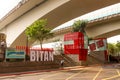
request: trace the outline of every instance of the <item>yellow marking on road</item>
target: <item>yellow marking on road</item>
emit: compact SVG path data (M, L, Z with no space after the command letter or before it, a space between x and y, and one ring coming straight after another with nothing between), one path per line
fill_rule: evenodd
M114 75L114 76L107 78L101 80L107 80L112 79L120 76L118 75Z
M117 72L120 77L120 73L118 69L116 69Z
M46 78L54 76L61 73L62 72L57 72L59 73L56 73L52 75L47 76L44 78L40 78L39 80L45 80L45 78ZM83 71L79 71L79 72L71 76L64 80L68 80L73 77L77 75L81 72L85 72ZM73 70L77 70L75 69L71 69L69 70L60 70L64 72L65 71L65 72L68 71ZM80 70L84 68L78 68L76 68ZM85 68L85 69L89 69L87 68Z
M120 75L120 73L118 69L116 69L118 75L115 75L101 80L107 80L119 77Z
M93 80L97 80L96 79L103 69L101 67L98 73L97 73L93 79Z
M44 77L47 78L60 74L62 72L59 72L52 75L46 76ZM39 80L46 80L44 78L40 78Z
M66 80L68 80L73 77L79 74L80 73L82 72L80 70L79 72L65 79Z
M64 80L68 80L82 72L86 71L84 70L82 71L77 72L79 73L74 74ZM80 70L83 69L83 68L78 69ZM85 68L85 69L89 69L87 68Z

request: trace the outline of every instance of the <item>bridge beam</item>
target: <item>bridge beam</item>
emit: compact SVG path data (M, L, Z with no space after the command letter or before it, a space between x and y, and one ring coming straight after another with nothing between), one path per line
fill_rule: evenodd
M12 21L8 23L5 21L10 21L8 20L12 18L7 18L1 22L0 21L0 25L2 25L2 27L0 31L1 32L5 33L7 36L7 40L6 40L10 47L15 47L17 45L25 45L26 41L26 37L24 33L25 29L36 20L40 19L41 18L47 18L48 20L48 26L46 27L54 28L72 19L85 14L92 11L102 8L106 6L108 6L119 2L119 0L45 0L47 1L42 4L38 5L34 8L29 10L25 13L22 15L16 16L14 15L18 15L15 12L10 15L13 15L14 20L10 20ZM21 8L15 11L17 11L22 12L24 9L25 8L21 9ZM26 7L30 6L30 4L27 4ZM32 1L34 0L29 0ZM36 0L38 1L40 0ZM17 18L14 18L15 17Z

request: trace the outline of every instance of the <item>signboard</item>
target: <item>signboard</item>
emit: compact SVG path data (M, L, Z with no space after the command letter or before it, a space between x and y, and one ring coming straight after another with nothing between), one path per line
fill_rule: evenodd
M107 42L106 38L99 38L101 39L96 39L89 41L90 52L91 51L103 51L107 49Z
M80 53L80 49L84 49L84 35L80 32L75 32L73 33L69 33L64 35L64 53L67 54L79 54Z
M12 59L10 58L19 59L24 59L25 57L25 52L23 51L10 51L6 50L6 56L5 54L6 59Z
M87 61L85 60L87 60L88 46L88 37L86 36L87 35L80 32L75 32L73 33L69 33L64 35L64 53L67 54L76 54L74 55L78 54L79 56L79 60Z
M103 54L106 61L108 60L108 56L107 47L107 39L105 38L99 38L97 39L96 39L89 41L89 45L90 51L103 51Z
M49 50L45 50L35 49L31 49L30 52L30 61L53 61L54 59L53 50L47 49Z

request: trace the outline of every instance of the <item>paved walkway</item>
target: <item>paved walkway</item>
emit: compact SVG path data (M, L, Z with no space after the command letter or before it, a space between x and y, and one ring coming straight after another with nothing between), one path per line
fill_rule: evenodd
M108 64L110 65L105 65L99 66L101 65L92 66L84 67L80 66L70 67L66 67L63 69L53 70L40 71L26 72L22 73L6 74L3 75L2 73L0 76L0 80L120 80L120 64Z

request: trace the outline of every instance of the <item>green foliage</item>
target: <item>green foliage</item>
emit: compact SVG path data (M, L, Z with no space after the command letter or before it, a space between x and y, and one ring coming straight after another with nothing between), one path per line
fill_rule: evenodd
M120 51L120 43L112 44L114 43L108 43L108 48L109 54L115 56L119 55Z
M111 43L108 43L108 48L109 54L114 55L115 53L115 45Z
M120 52L120 41L117 41L116 46L117 47L119 52Z
M42 49L42 44L44 40L49 38L53 36L53 33L51 33L51 30L47 28L45 28L47 25L47 19L41 19L36 21L28 27L27 28L25 32L28 37L29 38L34 40L38 40L40 43Z
M80 32L85 33L85 30L84 30L88 22L89 21L83 20L77 20L79 21L75 21L73 25L72 24L73 28L72 31L75 32Z

